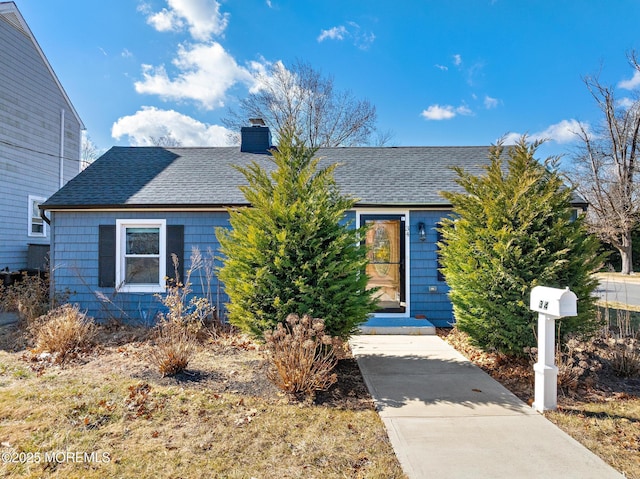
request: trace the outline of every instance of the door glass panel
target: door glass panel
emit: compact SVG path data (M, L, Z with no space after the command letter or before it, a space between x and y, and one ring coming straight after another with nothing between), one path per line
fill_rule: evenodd
M379 288L375 296L378 300L379 312L404 312L403 284L403 254L401 242L403 238L402 231L402 223L400 219L365 219L365 223L370 226L366 236L366 244L368 248L368 255L369 263L366 270L369 277L368 288Z

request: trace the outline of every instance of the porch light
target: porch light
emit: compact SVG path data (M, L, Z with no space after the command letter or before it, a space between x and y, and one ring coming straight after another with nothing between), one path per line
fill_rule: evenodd
M418 223L418 227L419 239L424 242L426 239L426 228L424 223L423 222L419 222L421 223Z

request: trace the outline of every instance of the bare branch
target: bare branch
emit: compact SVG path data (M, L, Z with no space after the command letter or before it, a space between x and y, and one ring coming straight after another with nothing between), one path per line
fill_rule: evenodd
M229 110L227 115L222 121L227 128L237 131L246 124L248 117L262 117L278 138L285 130L295 131L309 147L327 147L363 145L368 143L377 121L376 108L367 100L359 100L349 91L337 91L332 77L326 77L306 63L298 61L288 69L280 62L273 64L269 71L258 76L259 89L241 101L237 111Z
M83 135L82 139L81 148L81 169L83 170L87 167L94 161L98 158L99 154L98 148L96 146L88 135Z
M161 147L179 147L183 145L179 139L172 136L171 133L167 133L167 134L157 137L152 136L148 137L149 142L154 146Z
M597 76L585 77L583 81L596 102L603 116L603 122L590 134L582 124L578 133L583 145L581 150L573 159L579 181L578 190L590 204L587 219L592 232L617 249L622 257L622 273L632 273L632 252L631 233L638 223L640 216L639 190L634 181L637 166L638 144L640 133L640 100L621 102L616 98L614 87L602 84ZM628 54L629 62L635 70L640 71L635 51Z

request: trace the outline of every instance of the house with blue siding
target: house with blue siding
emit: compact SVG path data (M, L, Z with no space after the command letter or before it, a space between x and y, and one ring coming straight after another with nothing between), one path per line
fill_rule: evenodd
M84 125L30 29L14 2L0 2L0 268L3 280L12 272L27 268L36 269L45 267L50 240L49 227L40 215L39 205L80 172L81 133Z
M180 258L180 278L189 267L192 248L215 253L220 249L215 234L216 227L228 227L228 208L250 207L239 188L246 180L233 166L245 166L254 161L266 169L273 168L268 150L271 146L269 128L262 126L242 128L241 147L177 148L147 147L113 147L42 205L52 236L51 262L53 283L57 291L71 290L70 301L81 305L90 315L103 320L113 317L151 321L161 306L156 296L166 290L165 276L173 276L172 253ZM474 174L482 174L488 161L489 147L339 147L318 149L321 167L336 163L335 178L341 192L358 200L345 219L355 227L369 225L365 241L369 249L368 285L378 288L378 310L363 329L370 332L397 331L418 333L432 331L434 326L449 326L453 320L447 285L438 270L437 227L442 218L451 213L451 205L441 196L440 191L460 191L452 166L458 166ZM193 293L203 295L200 279L192 278ZM224 287L213 278L212 289L224 293Z

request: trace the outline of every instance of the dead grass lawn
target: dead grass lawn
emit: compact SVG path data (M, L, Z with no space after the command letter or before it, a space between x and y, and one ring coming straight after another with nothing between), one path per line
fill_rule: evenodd
M263 358L250 341L234 337L200 346L186 373L174 378L163 378L151 368L147 359L148 342L137 332L110 331L101 344L84 353L63 367L36 360L26 350L10 351L11 334L5 330L5 344L0 346L0 453L20 454L31 463L0 463L0 477L53 478L158 477L194 478L209 477L232 478L400 478L404 476L390 445L383 425L353 370L354 363L343 363L345 380L310 404L292 403L265 379ZM45 454L53 452L95 453L100 462L84 462L83 455L45 462Z
M623 395L600 402L576 401L562 400L557 411L545 413L545 416L578 441L597 454L608 463L630 479L640 479L640 398Z

